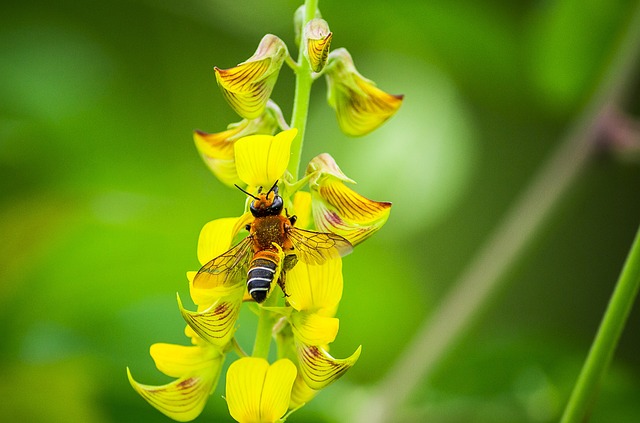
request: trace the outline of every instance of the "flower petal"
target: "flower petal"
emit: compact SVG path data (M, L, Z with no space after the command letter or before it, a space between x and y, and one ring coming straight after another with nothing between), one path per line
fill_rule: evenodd
M296 339L305 344L310 345L324 345L333 342L337 335L339 327L339 321L337 318L327 317L316 313L300 312L294 312L291 316L291 323L293 332Z
M286 283L287 299L290 305L295 309L299 311L320 311L327 315L334 311L341 299L343 287L342 266L342 260L339 258L327 260L323 265L317 265L300 262L292 269L288 271Z
M403 96L389 94L377 88L374 82L363 77L356 69L350 55L346 49L341 48L330 53L325 75L327 79L328 91L328 103L335 110L341 130L346 134L352 136L362 136L376 129L396 112L402 104Z
M230 187L242 184L242 182L238 176L235 163L235 160L214 159L206 156L202 156L203 160L207 166L209 168L219 181Z
M225 396L231 416L238 422L260 422L260 398L262 393L265 376L269 366L268 362L264 359L251 357L245 357L237 360L231 364L227 372L226 381L226 394Z
M224 358L217 348L210 347L192 346L188 347L168 344L153 344L150 351L157 367L164 373L177 379L165 385L156 386L141 384L134 380L128 368L127 373L131 385L144 399L161 412L171 418L178 421L190 421L196 418L201 412L209 396L215 388L220 372Z
M277 180L281 178L287 168L290 157L290 146L297 133L297 129L293 128L282 132L274 136L260 135L247 136L237 141L235 145L235 155L237 171L240 178L243 182L250 186L259 187L271 187Z
M286 359L279 360L270 366L265 359L252 357L243 357L231 364L227 373L226 384L226 398L231 416L238 422L274 422L280 419L285 413L289 404L291 390L296 374L296 368L290 360Z
M307 385L301 373L298 373L294 382L291 394L291 398L289 406L289 409L295 409L300 407L314 398L318 391L311 388Z
M185 375L197 374L208 368L213 360L220 354L216 349L198 346L186 346L163 343L157 343L150 346L150 353L158 369L169 377L182 377Z
M232 160L234 157L234 144L235 136L240 133L248 126L250 121L245 119L230 129L217 133L208 133L198 130L194 131L193 136L196 147L200 153L207 157L215 159Z
M310 388L317 390L322 389L343 375L347 370L353 366L360 356L361 346L347 359L335 359L325 350L321 347L298 344L298 356L300 364L300 371L305 381Z
M229 186L242 183L237 174L235 163L234 145L238 139L248 135L261 134L272 135L280 128L288 128L280 109L275 102L269 99L264 113L255 119L245 119L240 122L229 125L226 131L211 134L196 130L194 134L194 140L196 147L205 163L219 180Z
M260 407L262 420L268 422L274 422L280 419L286 412L289 406L292 387L297 374L297 370L294 364L288 359L280 359L272 364L269 368L265 378Z
M311 225L312 221L312 202L311 193L302 191L297 191L294 196L293 201L293 211L297 218L296 223L296 227L305 229L309 229Z
M226 100L239 115L247 119L254 119L262 115L278 77L280 69L288 52L285 43L274 35L268 34L263 37L254 55L246 61L233 68L227 69L215 68L217 81Z
M306 170L306 174L311 176L311 185L317 185L319 180L323 179L324 177L331 176L341 181L355 184L356 182L344 174L337 164L334 158L329 153L322 153L312 159L309 163Z
M343 182L349 179L344 175L330 155L325 153L318 156L311 161L307 169L307 173L316 175L310 180L314 221L318 230L335 233L345 238L353 245L357 245L372 235L384 225L389 217L391 206L391 202L381 202L370 200L347 187Z
M237 218L226 218L216 219L207 223L202 229L199 236L197 252L199 262L204 265L214 258L225 252L229 249L234 238L245 226L248 223L253 219L250 212L248 212Z
M235 324L239 315L244 290L242 287L232 294L219 299L204 311L198 312L192 312L184 309L178 296L178 299L180 312L185 320L198 336L216 347L223 348L231 341L235 331Z

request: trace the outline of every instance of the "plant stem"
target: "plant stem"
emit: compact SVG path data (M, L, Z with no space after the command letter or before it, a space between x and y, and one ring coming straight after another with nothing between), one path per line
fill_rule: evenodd
M632 246L605 313L599 329L562 417L561 423L576 423L584 420L595 397L598 386L610 362L640 286L640 227Z
M568 188L588 163L595 150L597 140L601 133L602 119L609 118L610 108L623 102L624 95L629 93L627 86L633 77L640 48L640 6L636 5L619 45L603 79L589 102L557 149L537 174L475 257L469 264L435 311L425 321L405 350L399 356L385 377L378 383L372 396L358 412L358 422L377 423L394 421L396 414L425 379L427 379L449 350L479 316L503 280L506 273L524 253L556 205L560 202Z
M302 149L306 128L311 88L313 82L310 65L304 54L305 46L301 36L296 73L296 79L294 100L291 127L299 130L291 145L291 156L288 167L288 170L296 181L297 180L301 158ZM302 28L315 16L318 4L318 0L306 0L304 22Z
M260 357L268 359L272 338L272 332L275 321L273 317L273 313L263 307L273 306L277 300L277 296L272 293L265 301L262 307L260 307L258 324L252 353L252 357Z

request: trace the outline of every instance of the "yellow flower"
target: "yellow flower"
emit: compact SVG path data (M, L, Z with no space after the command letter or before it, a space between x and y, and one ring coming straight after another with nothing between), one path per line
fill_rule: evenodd
M341 48L330 53L325 72L328 88L328 103L335 110L340 128L346 134L352 136L359 136L367 134L377 128L395 113L399 108L403 99L403 95L391 95L377 88L374 82L364 77L357 71L350 55L346 49Z
M235 332L235 324L238 318L245 290L242 281L232 285L220 284L221 278L211 277L209 273L202 273L196 281L196 272L188 272L187 276L190 283L190 293L193 301L198 307L196 312L185 310L179 298L178 300L180 312L189 326L198 336L216 347L223 348L231 341ZM198 258L203 265L228 250L234 238L239 232L252 218L250 213L246 213L238 218L229 218L217 219L206 224L201 231L198 243Z
M332 38L332 34L329 29L328 23L324 19L315 18L308 22L304 29L303 36L303 41L306 45L304 52L305 56L311 65L311 69L315 72L320 72L326 64L330 48Z
M324 346L334 341L338 331L339 321L334 316L342 295L343 284L341 258L328 260L322 265L299 263L288 273L286 285L288 303L294 309L289 316L300 372L306 384L313 390L319 390L336 380L355 364L360 354L360 347L348 359L336 359L329 355ZM298 389L302 396L310 394Z
M297 129L293 128L279 133L274 136L262 135L254 135L245 137L237 141L235 145L235 158L238 175L243 182L252 187L270 187L278 180L282 177L286 170L290 159L290 146L297 133Z
M292 388L297 372L295 365L289 359L281 359L270 365L264 358L244 357L231 364L227 373L226 386L226 398L231 416L240 423L273 423L279 421L285 414L289 406Z
M237 140L245 136L257 134L273 135L280 128L286 127L282 112L275 102L269 100L265 112L255 119L243 119L241 122L230 124L226 130L218 133L208 133L198 130L194 131L194 141L197 149L205 163L219 180L229 186L241 183L236 171L234 147Z
M389 216L392 203L374 201L364 197L347 187L344 183L355 183L342 172L332 157L328 154L324 153L311 160L306 171L310 178L310 184L314 222L318 230L335 233L342 236L355 246L371 236L385 224Z
M215 388L218 380L224 357L220 350L207 344L188 346L158 343L151 346L150 353L160 371L169 376L177 379L165 385L156 386L141 384L135 381L128 367L127 372L129 380L132 386L144 399L161 412L174 420L183 422L195 419L201 412L209 396Z
M254 119L262 115L277 80L280 69L288 53L285 43L275 35L267 34L262 39L255 53L246 61L230 69L220 69L215 67L217 81L225 98L232 108L242 117L248 119Z
M361 346L349 357L345 359L337 359L331 356L326 349L320 346L306 345L296 342L300 366L300 370L305 382L311 389L318 390L322 389L342 376L347 370L353 366L360 356L361 350Z

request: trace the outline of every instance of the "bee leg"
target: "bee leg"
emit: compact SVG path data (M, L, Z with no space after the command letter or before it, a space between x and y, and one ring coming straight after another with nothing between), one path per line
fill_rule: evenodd
M289 297L289 293L288 295L285 288L285 273L283 272L278 280L278 284L280 287L283 293L285 298Z
M285 256L283 264L283 270L286 271L290 270L296 265L298 260L296 254L289 254Z
M293 226L297 220L297 216L294 215L289 217L290 224Z

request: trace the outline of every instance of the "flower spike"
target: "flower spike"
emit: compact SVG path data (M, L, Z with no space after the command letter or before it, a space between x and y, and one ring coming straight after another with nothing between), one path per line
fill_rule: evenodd
M304 29L303 39L306 45L304 52L307 59L311 65L311 69L315 72L320 72L326 64L329 53L332 38L332 34L329 29L328 23L324 19L315 18L307 23Z
M335 110L340 128L346 134L352 136L362 136L376 129L396 112L402 104L403 96L389 94L377 88L374 82L362 76L356 69L351 56L346 49L340 48L330 53L325 73L328 87L328 103Z
M328 154L324 153L312 159L307 168L307 174L312 176L310 182L314 220L318 230L332 232L342 236L355 246L371 236L385 224L390 214L391 203L374 201L360 195L346 186L343 182L352 182L340 169L333 158Z
M224 97L233 109L241 116L247 119L254 119L262 115L277 80L280 69L285 59L289 54L285 43L275 35L267 34L262 39L255 53L246 61L230 69L222 69L215 67L216 78Z

